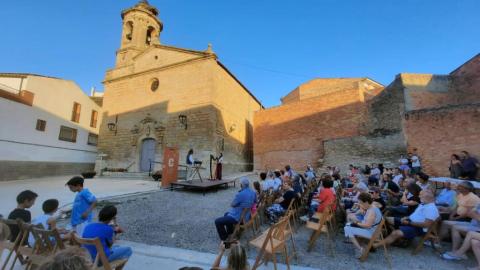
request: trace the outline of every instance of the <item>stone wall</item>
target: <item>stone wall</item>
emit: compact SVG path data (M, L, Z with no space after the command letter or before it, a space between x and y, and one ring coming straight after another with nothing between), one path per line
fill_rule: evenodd
M367 164L376 163L383 163L385 167L392 167L396 165L400 155L405 153L406 146L404 137L402 133L398 132L390 135L384 135L378 134L375 136L361 136L328 140L327 139L324 143L325 158L324 156L323 166L336 166L340 167L341 171L345 172L350 164L363 167Z
M50 162L19 161L14 161L2 160L0 163L0 181L13 180L25 179L41 177L63 175L80 175L82 172L93 171L94 167L94 163L72 163Z
M449 175L448 167L451 154L455 153L459 154L463 149L478 157L480 156L480 104L473 104L471 105L453 105L435 109L429 109L413 111L407 113L404 120L405 134L410 149L418 148L418 153L422 159L422 165L427 173L434 175L441 176Z

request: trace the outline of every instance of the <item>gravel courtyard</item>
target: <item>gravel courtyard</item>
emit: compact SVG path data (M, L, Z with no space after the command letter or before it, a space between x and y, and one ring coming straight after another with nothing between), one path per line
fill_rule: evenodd
M126 231L121 237L122 239L149 244L181 248L212 253L217 253L219 241L214 224L214 220L228 210L230 203L238 189L238 184L236 188L231 188L208 193L204 196L199 192L173 191L161 191L145 195L120 199L113 201L119 209L118 222ZM353 246L343 242L344 238L341 234L337 235L335 243L336 247L334 257L329 253L320 237L315 248L311 253L306 252L307 241L311 231L301 226L294 236L298 254L298 261L293 260L293 264L325 269L389 269L382 249L370 254L366 262L360 263L354 257ZM472 259L465 262L451 262L442 260L431 248L427 247L417 256L411 255L411 247L405 249L390 247L389 252L392 263L392 269L463 269L474 266L476 262ZM246 246L247 239L251 239L251 232L247 231L242 237L241 242ZM250 258L254 259L256 255L256 249L252 247L248 250ZM256 177L252 175L251 180Z

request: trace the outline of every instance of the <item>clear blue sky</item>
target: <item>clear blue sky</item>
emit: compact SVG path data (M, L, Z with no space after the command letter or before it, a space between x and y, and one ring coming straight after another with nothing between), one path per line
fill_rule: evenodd
M149 0L150 4L158 7L164 27L160 40L163 44L198 50L205 50L209 41L220 59L256 96L267 107L279 104L279 99L300 84L315 77L360 77L367 76L384 84L390 83L396 74L403 72L446 74L480 51L480 0L310 0L294 1L262 0L235 1L217 0ZM135 4L138 0L45 0L2 1L0 13L3 23L0 41L0 72L27 72L53 76L74 80L87 92L92 85L103 90L102 82L106 69L114 66L115 50L119 48L121 25L120 11Z

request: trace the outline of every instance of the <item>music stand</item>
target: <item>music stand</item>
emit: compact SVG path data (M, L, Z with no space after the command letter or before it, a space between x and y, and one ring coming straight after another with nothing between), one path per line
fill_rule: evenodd
M200 182L203 182L200 172L201 167L202 163L202 161L194 161L194 163L192 167L193 171L192 176L191 174L191 179L193 180L195 176L195 175L199 175L198 176L200 180Z

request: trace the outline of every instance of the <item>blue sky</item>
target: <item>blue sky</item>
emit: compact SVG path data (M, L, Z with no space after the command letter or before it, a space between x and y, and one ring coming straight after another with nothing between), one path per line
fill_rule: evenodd
M150 4L158 7L164 26L160 41L164 44L203 51L211 43L220 60L241 80L266 107L279 104L279 99L300 84L316 77L369 77L384 84L390 83L396 74L403 72L446 74L480 52L480 0L299 0L295 1L255 0L232 1L218 0L149 0ZM92 85L103 90L102 81L106 70L114 66L115 52L120 45L121 11L135 4L138 0L83 0L79 1L57 0L17 0L13 1L2 1L0 16L3 20L0 43L0 72L26 72L59 77L76 81L87 93Z

